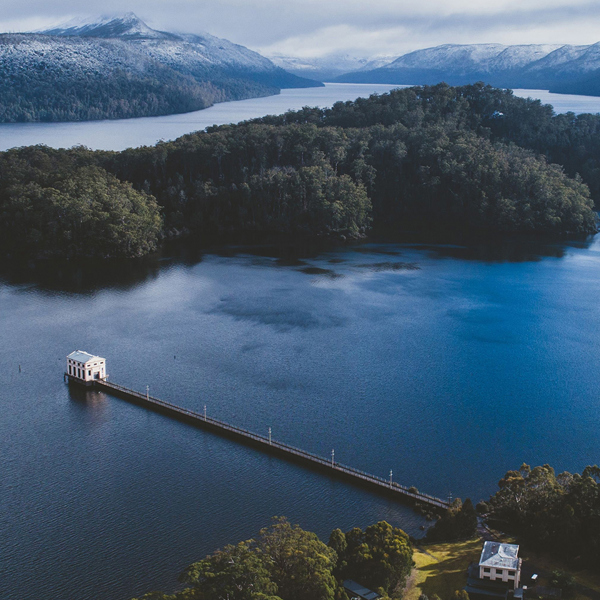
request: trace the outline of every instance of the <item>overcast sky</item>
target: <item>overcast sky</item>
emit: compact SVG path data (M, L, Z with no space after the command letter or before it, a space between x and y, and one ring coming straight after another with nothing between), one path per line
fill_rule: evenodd
M530 43L589 44L600 41L600 0L286 0L83 0L1 0L0 31L24 31L36 29L72 18L132 11L154 28L195 33L206 31L267 54L279 53L305 57L319 56L334 52L347 52L364 56L399 55L412 50L448 43L486 43L526 44Z

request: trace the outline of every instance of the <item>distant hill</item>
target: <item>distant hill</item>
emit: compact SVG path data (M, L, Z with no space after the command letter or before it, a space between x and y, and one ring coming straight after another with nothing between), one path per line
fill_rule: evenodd
M584 46L558 45L519 45L509 46L498 44L457 45L449 44L408 53L378 68L357 70L337 77L333 81L362 83L413 84L434 84L443 80L452 85L460 85L481 81L500 87L519 88L536 88L565 93L600 94L600 43Z
M87 120L161 115L198 110L218 102L277 94L283 88L321 86L320 82L290 74L259 54L237 44L209 35L178 34L153 30L131 12L123 16L73 21L49 30L31 33L0 34L0 122Z
M308 58L302 58L277 54L269 55L270 60L280 67L293 74L321 81L330 81L349 72L374 70L394 60L395 56L379 56L367 58L345 53L334 53L322 57Z

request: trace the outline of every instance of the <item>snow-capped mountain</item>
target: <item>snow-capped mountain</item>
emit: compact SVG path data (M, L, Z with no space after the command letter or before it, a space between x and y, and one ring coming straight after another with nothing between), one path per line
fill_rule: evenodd
M552 90L560 87L562 91L576 91L581 82L596 72L600 73L600 43L589 46L533 45L515 45L487 44L459 45L449 44L415 51L404 55L378 68L356 70L338 77L335 81L352 82L402 84L431 84L443 81L456 85L481 81L503 87L535 87Z
M170 39L174 36L170 33L153 30L133 13L129 12L123 15L112 15L93 18L76 18L50 29L42 30L35 32L48 35L108 38L119 37L125 39Z
M245 47L206 33L198 34L173 33L154 30L147 25L133 13L128 13L122 16L105 16L94 19L76 19L53 28L37 32L44 35L68 38L78 38L128 41L133 46L146 51L155 59L168 61L172 66L182 65L188 68L197 63L205 65L222 66L260 72L273 72L280 71L272 61Z
M355 56L345 53L334 53L322 57L306 58L287 56L279 54L269 55L271 61L287 71L296 75L324 81L328 81L345 73L359 71L376 69L385 65L394 60L395 56L379 56L368 58Z
M391 70L404 69L421 69L425 68L437 70L442 69L451 69L463 72L484 68L487 62L502 52L507 47L497 44L483 44L469 46L447 45L416 51L402 56L382 68Z
M21 34L0 34L0 121L59 120L77 120L141 116L182 112L204 108L216 102L275 94L282 88L323 85L288 73L261 55L244 47L208 34L196 35L164 32L153 30L131 12L124 16L72 21L45 31Z

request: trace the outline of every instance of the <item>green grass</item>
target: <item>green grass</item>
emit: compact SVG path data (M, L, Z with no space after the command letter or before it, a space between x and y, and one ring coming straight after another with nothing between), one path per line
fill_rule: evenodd
M431 544L415 547L413 558L416 565L409 579L403 596L403 600L417 600L422 592L430 597L435 593L443 600L448 600L455 591L463 589L466 584L467 577L466 573L469 563L479 561L483 541L477 537L469 541ZM543 571L561 570L572 574L578 583L600 593L600 575L587 570L576 570L568 568L558 560L548 556L536 554L521 547L520 554L524 561ZM585 600L589 597L578 593L572 600ZM502 542L515 543L513 539L508 536L502 536ZM545 585L549 583L546 578L540 577L540 583Z
M408 582L404 596L404 600L418 600L419 595L423 593L430 597L435 593L443 600L448 600L454 591L463 589L466 584L468 565L474 561L478 561L481 553L482 543L479 537L468 541L431 544L415 548L413 558L416 564L415 568Z

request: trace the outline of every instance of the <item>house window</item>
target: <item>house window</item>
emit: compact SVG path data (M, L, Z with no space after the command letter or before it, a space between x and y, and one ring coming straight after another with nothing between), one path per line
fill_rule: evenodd
M498 576L502 576L503 574L503 570L496 570L496 575Z
M91 376L91 370L88 370L88 376Z
M483 570L483 572L489 574L491 571L492 570L488 567L484 567Z
M68 367L69 376L70 375L72 374L72 368L70 364Z

